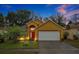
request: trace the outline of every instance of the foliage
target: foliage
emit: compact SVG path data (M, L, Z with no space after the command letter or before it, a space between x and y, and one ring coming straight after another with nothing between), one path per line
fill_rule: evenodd
M31 20L29 19L32 18L32 12L27 10L18 10L15 12L8 12L7 16L5 17L6 19L5 21L9 26L20 25L18 26L25 25L25 23L26 23Z
M8 12L8 14L6 18L6 22L9 21L8 23L11 27L12 26L16 23L17 20L16 17L16 13L14 12Z
M17 18L17 22L19 25L23 25L29 21L30 21L30 18L32 18L32 12L27 10L17 10L16 12Z
M4 30L0 30L0 43L2 43L6 41L7 37L7 31Z
M12 43L11 41L7 41L7 42L0 44L0 48L6 49L7 48L22 48L23 47L23 43L22 42Z
M54 16L50 16L49 18L53 21L57 23L56 17Z
M73 35L73 39L76 40L78 40L78 37L75 35Z
M69 28L70 30L70 25L69 24L67 25L66 26L67 31Z
M2 49L10 48L8 49L13 48L38 48L39 46L38 47L38 42L33 42L31 45L29 41L28 43L24 45L23 42L12 43L11 41L7 41L7 42L0 44L0 48L4 48Z
M0 30L0 41L5 41L5 42L9 40L12 40L13 42L17 42L17 38L18 36L22 36L25 35L26 32L24 28L23 27L15 26L11 26L13 27L8 27L8 28L4 30Z
M38 42L36 40L35 42L34 40L33 45L34 48L38 48L39 46Z
M50 19L56 23L57 23L62 26L65 27L65 24L63 22L64 18L63 15L58 15L54 16L47 17L49 18L47 19L51 18Z
M0 30L0 41L1 43L6 41L11 40L14 42L17 42L17 37L22 36L26 34L26 30L19 26L13 26L11 27L10 27L5 30Z
M1 27L4 26L4 17L2 13L0 13L0 25Z
M18 26L12 26L14 27L10 27L7 29L8 33L7 32L8 35L8 39L10 40L14 40L12 41L17 42L17 37L25 35L25 30L22 28Z
M68 39L69 33L68 32L64 32L64 39Z

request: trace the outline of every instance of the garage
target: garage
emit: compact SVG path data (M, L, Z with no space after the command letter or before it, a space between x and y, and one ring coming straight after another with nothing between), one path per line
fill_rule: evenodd
M48 40L52 41L56 41L60 40L60 33L57 31L39 31L39 36L38 34L40 42L42 40L43 41Z

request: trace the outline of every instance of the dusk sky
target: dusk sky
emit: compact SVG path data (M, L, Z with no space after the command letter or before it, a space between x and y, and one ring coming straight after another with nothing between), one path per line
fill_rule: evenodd
M73 4L70 5L69 3L69 5L65 4L0 4L0 12L1 12L5 15L7 15L8 11L14 11L15 12L17 10L31 10L36 13L36 14L40 16L45 17L52 15L56 15L56 13L61 13L65 15L67 17L71 15L79 13L79 5L78 4L74 5L76 4L71 5Z

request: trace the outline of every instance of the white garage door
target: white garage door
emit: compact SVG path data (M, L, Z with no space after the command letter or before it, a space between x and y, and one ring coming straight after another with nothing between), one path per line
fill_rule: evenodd
M57 31L39 31L39 40L48 40L46 41L50 40L55 41L60 40L60 33Z

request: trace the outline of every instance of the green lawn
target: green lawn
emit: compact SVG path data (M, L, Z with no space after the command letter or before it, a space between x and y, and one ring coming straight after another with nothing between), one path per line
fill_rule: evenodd
M34 48L37 49L39 46L38 46L38 42L32 42L33 43L29 42L25 46L23 42L13 43L11 42L0 43L0 54L37 54L38 52L37 50L32 50ZM31 43L31 44L30 44ZM30 50L29 49L30 49ZM28 51L29 50L29 51Z
M79 48L79 40L65 40L64 42L73 46L77 48Z
M6 42L8 43L2 43L0 44L0 48L22 48L23 46L23 44L21 43L14 43L16 44L12 43Z
M25 45L24 46L23 42L14 43L8 42L4 42L6 43L0 43L0 48L4 48L2 49L9 48L38 48L38 42L34 42L30 44L30 42L29 42Z

